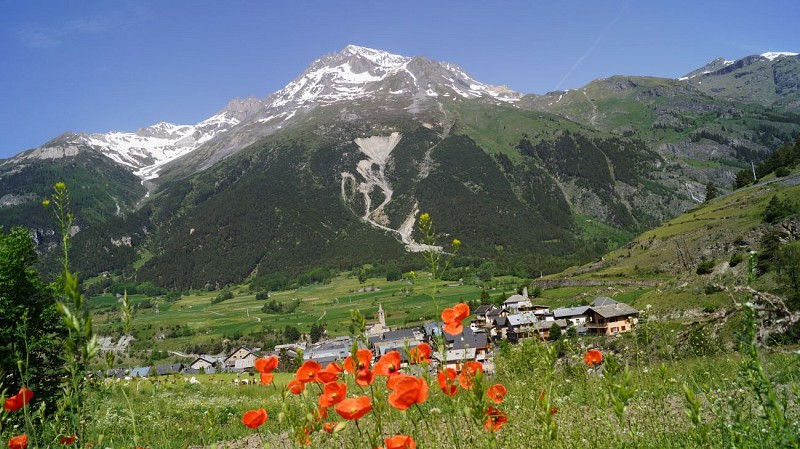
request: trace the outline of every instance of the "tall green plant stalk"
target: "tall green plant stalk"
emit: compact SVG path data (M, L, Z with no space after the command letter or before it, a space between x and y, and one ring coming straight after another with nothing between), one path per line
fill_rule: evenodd
M437 235L431 218L429 213L422 213L418 222L418 229L422 236L427 249L423 254L428 268L430 270L433 282L431 295L437 315L441 312L437 300L437 294L438 284L442 276L446 271L456 254L460 250L461 242L457 239L453 239L451 243L452 247L452 251L446 258L444 251L437 244Z
M437 244L437 235L430 214L426 212L421 215L418 222L418 229L423 237L423 241L427 248L423 254L432 278L432 287L431 296L436 312L436 320L440 316L441 310L438 304L437 297L437 291L439 282L442 276L446 271L461 246L461 242L457 239L453 239L451 243L452 247L452 252L446 258L443 251ZM447 346L442 332L436 340L437 349L442 353L442 360L446 365L447 355Z
M62 274L59 280L58 291L59 297L56 301L56 307L64 322L68 332L63 344L64 346L66 369L70 378L65 385L59 412L79 435L84 435L88 418L85 413L84 394L88 365L98 352L97 338L93 330L92 318L79 287L78 277L70 271L69 259L70 237L74 217L70 209L70 195L64 182L57 182L54 187L54 193L52 198L43 202L44 207L51 207L61 231L63 256L62 263Z

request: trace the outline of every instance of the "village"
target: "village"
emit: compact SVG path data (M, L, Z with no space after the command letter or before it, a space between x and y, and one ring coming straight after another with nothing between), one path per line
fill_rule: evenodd
M331 362L341 363L350 355L354 345L372 350L375 361L390 351L398 351L406 365L409 351L425 342L435 349L431 357L431 369L455 368L466 362L476 361L481 363L485 372L494 373L494 352L501 340L513 344L527 338L551 340L550 332L557 328L562 334L576 336L608 336L632 331L638 323L639 310L608 297L598 297L586 306L550 309L547 305L537 304L528 294L527 288L523 288L521 293L512 295L500 305L481 305L471 312L474 317L461 333L454 336L442 331L443 322L428 322L421 326L405 329L394 329L387 326L383 307L379 305L376 322L367 324L364 338L355 340L350 335L324 339L314 344L303 341L278 345L268 352L243 344L224 356L201 354L188 364L179 363L111 369L105 373L105 377L128 378L141 378L180 374L190 375L224 373L251 374L255 372L254 364L259 357L274 355L290 366L299 366L304 360L313 360L324 366ZM441 341L445 344L443 350L438 350ZM243 378L241 382L248 383L249 379Z

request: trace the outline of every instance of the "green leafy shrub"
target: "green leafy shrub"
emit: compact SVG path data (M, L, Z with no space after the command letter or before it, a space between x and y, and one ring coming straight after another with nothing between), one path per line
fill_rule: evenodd
M773 195L768 204L765 210L764 221L767 223L773 223L793 214L794 212L792 205L787 201L779 199L777 195Z
M702 259L697 266L696 270L696 274L701 275L711 274L713 270L716 263L714 259Z
M233 292L229 291L226 291L219 294L215 297L211 299L211 304L216 304L225 301L225 300L232 299L234 296Z

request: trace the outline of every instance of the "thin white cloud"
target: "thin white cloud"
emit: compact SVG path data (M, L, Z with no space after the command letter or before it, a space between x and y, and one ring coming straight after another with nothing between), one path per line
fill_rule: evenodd
M135 4L127 3L123 9L110 16L100 16L77 18L52 26L44 26L36 23L24 25L17 30L16 35L22 44L32 48L51 48L59 46L73 36L91 34L98 34L128 27L147 19L147 10L142 8Z
M112 29L113 21L106 18L97 17L99 18L91 18L74 20L68 21L65 27L69 32L73 32L83 34L100 33Z
M17 38L25 45L32 48L52 48L61 44L60 38L51 30L44 29L37 26L34 26L22 29L16 32Z

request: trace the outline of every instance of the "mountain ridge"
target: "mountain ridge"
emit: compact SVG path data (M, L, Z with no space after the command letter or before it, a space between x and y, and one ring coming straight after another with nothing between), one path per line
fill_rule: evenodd
M205 145L214 147L203 155L204 163L194 162L195 172L205 169L256 140L292 123L291 119L305 109L338 102L355 100L372 95L401 95L406 88L413 87L409 93L414 100L406 106L413 112L424 108L426 100L439 97L488 98L512 104L519 102L523 95L504 86L492 86L478 82L458 66L450 63L433 61L423 57L409 57L355 45L349 45L340 51L325 55L314 61L297 77L283 88L262 99L251 97L232 100L214 115L194 125L185 125L162 122L132 132L74 133L66 144L91 146L146 181L157 179L164 168L175 166L172 162L195 151ZM707 86L711 76L718 76L758 62L797 58L798 52L766 52L733 60L718 58L680 78L700 89L704 78ZM244 130L235 139L236 145L225 145L215 138L242 125L261 130ZM35 150L43 150L60 143L56 137ZM5 161L0 161L0 166L24 154L20 153ZM446 86L448 91L438 92L433 86ZM26 158L54 152L30 153ZM368 90L370 83L384 90ZM701 88L705 93L717 88ZM563 95L563 91L543 95ZM426 74L421 81L417 75L421 73ZM535 94L526 94L530 98L539 96Z
M733 183L736 172L800 135L800 121L792 111L703 92L690 82L665 78L618 76L593 81L580 89L541 95L522 95L502 87L481 84L454 64L401 56L362 47L351 46L318 59L283 89L265 98L234 99L212 117L194 125L157 124L131 133L96 136L86 145L87 135L65 134L41 147L0 163L0 190L5 206L0 207L0 225L26 224L21 207L34 208L47 193L32 187L37 180L49 182L54 172L83 174L69 178L82 191L98 193L75 209L81 231L74 238L76 251L85 256L75 262L84 274L112 272L175 287L236 283L257 273L298 272L320 266L346 268L382 260L408 261L407 250L422 247L413 223L420 212L430 212L442 229L463 241L463 263L479 265L490 260L512 273L551 272L589 260L625 242L625 237L663 222L702 201L709 182L723 191ZM101 170L113 171L124 191L112 191L101 175L73 162L81 154L107 159ZM102 152L111 143L132 151L117 153L128 165L116 162ZM47 255L50 234L43 230L39 250ZM776 57L774 63L791 69L795 59ZM719 74L727 80L739 72Z

